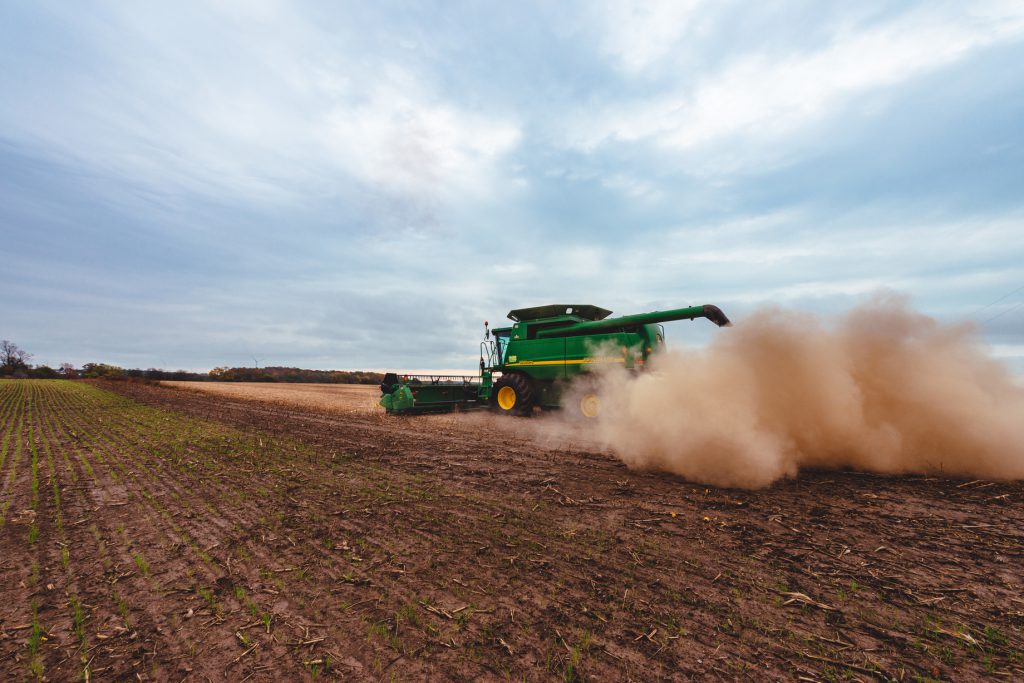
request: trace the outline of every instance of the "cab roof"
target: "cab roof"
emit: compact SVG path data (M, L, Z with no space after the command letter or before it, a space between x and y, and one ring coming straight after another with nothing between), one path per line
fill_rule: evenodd
M571 316L581 318L587 321L595 321L602 320L611 315L612 311L593 305L581 305L551 304L547 305L513 310L508 313L508 318L516 322L563 316Z

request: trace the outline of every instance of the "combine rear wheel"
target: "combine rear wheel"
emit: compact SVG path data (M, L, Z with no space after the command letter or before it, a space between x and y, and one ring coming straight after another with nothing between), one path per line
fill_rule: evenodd
M599 392L599 383L594 377L583 376L575 379L568 389L563 394L562 404L568 416L574 419L587 421L596 419L600 416L603 407Z
M580 396L578 409L581 416L585 418L590 419L595 419L600 415L601 409L601 404L600 399L595 392L589 391Z
M520 373L511 373L503 376L495 383L492 404L495 410L499 413L518 416L527 416L531 414L536 398L534 388L530 379Z

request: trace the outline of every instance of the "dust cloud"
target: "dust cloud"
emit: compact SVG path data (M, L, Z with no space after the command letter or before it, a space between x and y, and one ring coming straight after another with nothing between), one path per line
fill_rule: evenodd
M714 341L705 349L669 351L652 360L649 371L630 378L625 371L609 372L600 378L601 414L593 426L599 440L631 468L662 470L711 485L751 488L765 487L804 468L849 469L891 474L912 473L995 479L1024 479L1024 392L1005 366L988 357L970 324L946 325L911 310L902 298L887 295L857 307L832 324L808 314L777 308L764 309L715 334Z

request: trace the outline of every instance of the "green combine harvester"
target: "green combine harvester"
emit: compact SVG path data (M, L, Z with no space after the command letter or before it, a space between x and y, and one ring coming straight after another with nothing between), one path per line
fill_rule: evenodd
M565 407L585 417L596 417L600 409L599 400L587 373L603 365L620 365L630 371L642 371L651 355L660 351L665 345L663 322L706 318L720 327L730 325L728 318L717 306L707 305L610 318L611 311L592 305L548 305L514 310L508 314L513 326L490 330L485 321L485 337L480 346L480 373L475 376L449 375L404 375L387 372L381 385L382 396L380 403L389 414L423 413L489 407L500 413L521 416L529 416L535 407L546 409ZM569 386L583 382L583 390L573 391L574 405L563 405Z

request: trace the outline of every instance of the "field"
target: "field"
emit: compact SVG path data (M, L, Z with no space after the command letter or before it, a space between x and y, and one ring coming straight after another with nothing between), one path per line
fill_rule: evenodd
M1024 537L1023 484L815 471L760 491L714 489L656 472L633 472L588 442L585 429L567 432L549 417L502 421L486 413L391 419L372 408L373 388L214 385L216 393L131 383L0 380L0 677L4 680L620 680L709 679L866 680L1003 680L1024 677Z
M272 401L277 403L325 411L369 414L373 414L380 396L380 391L376 385L349 385L327 384L270 384L263 382L210 382L164 381L162 385L207 393L224 397L257 401Z

